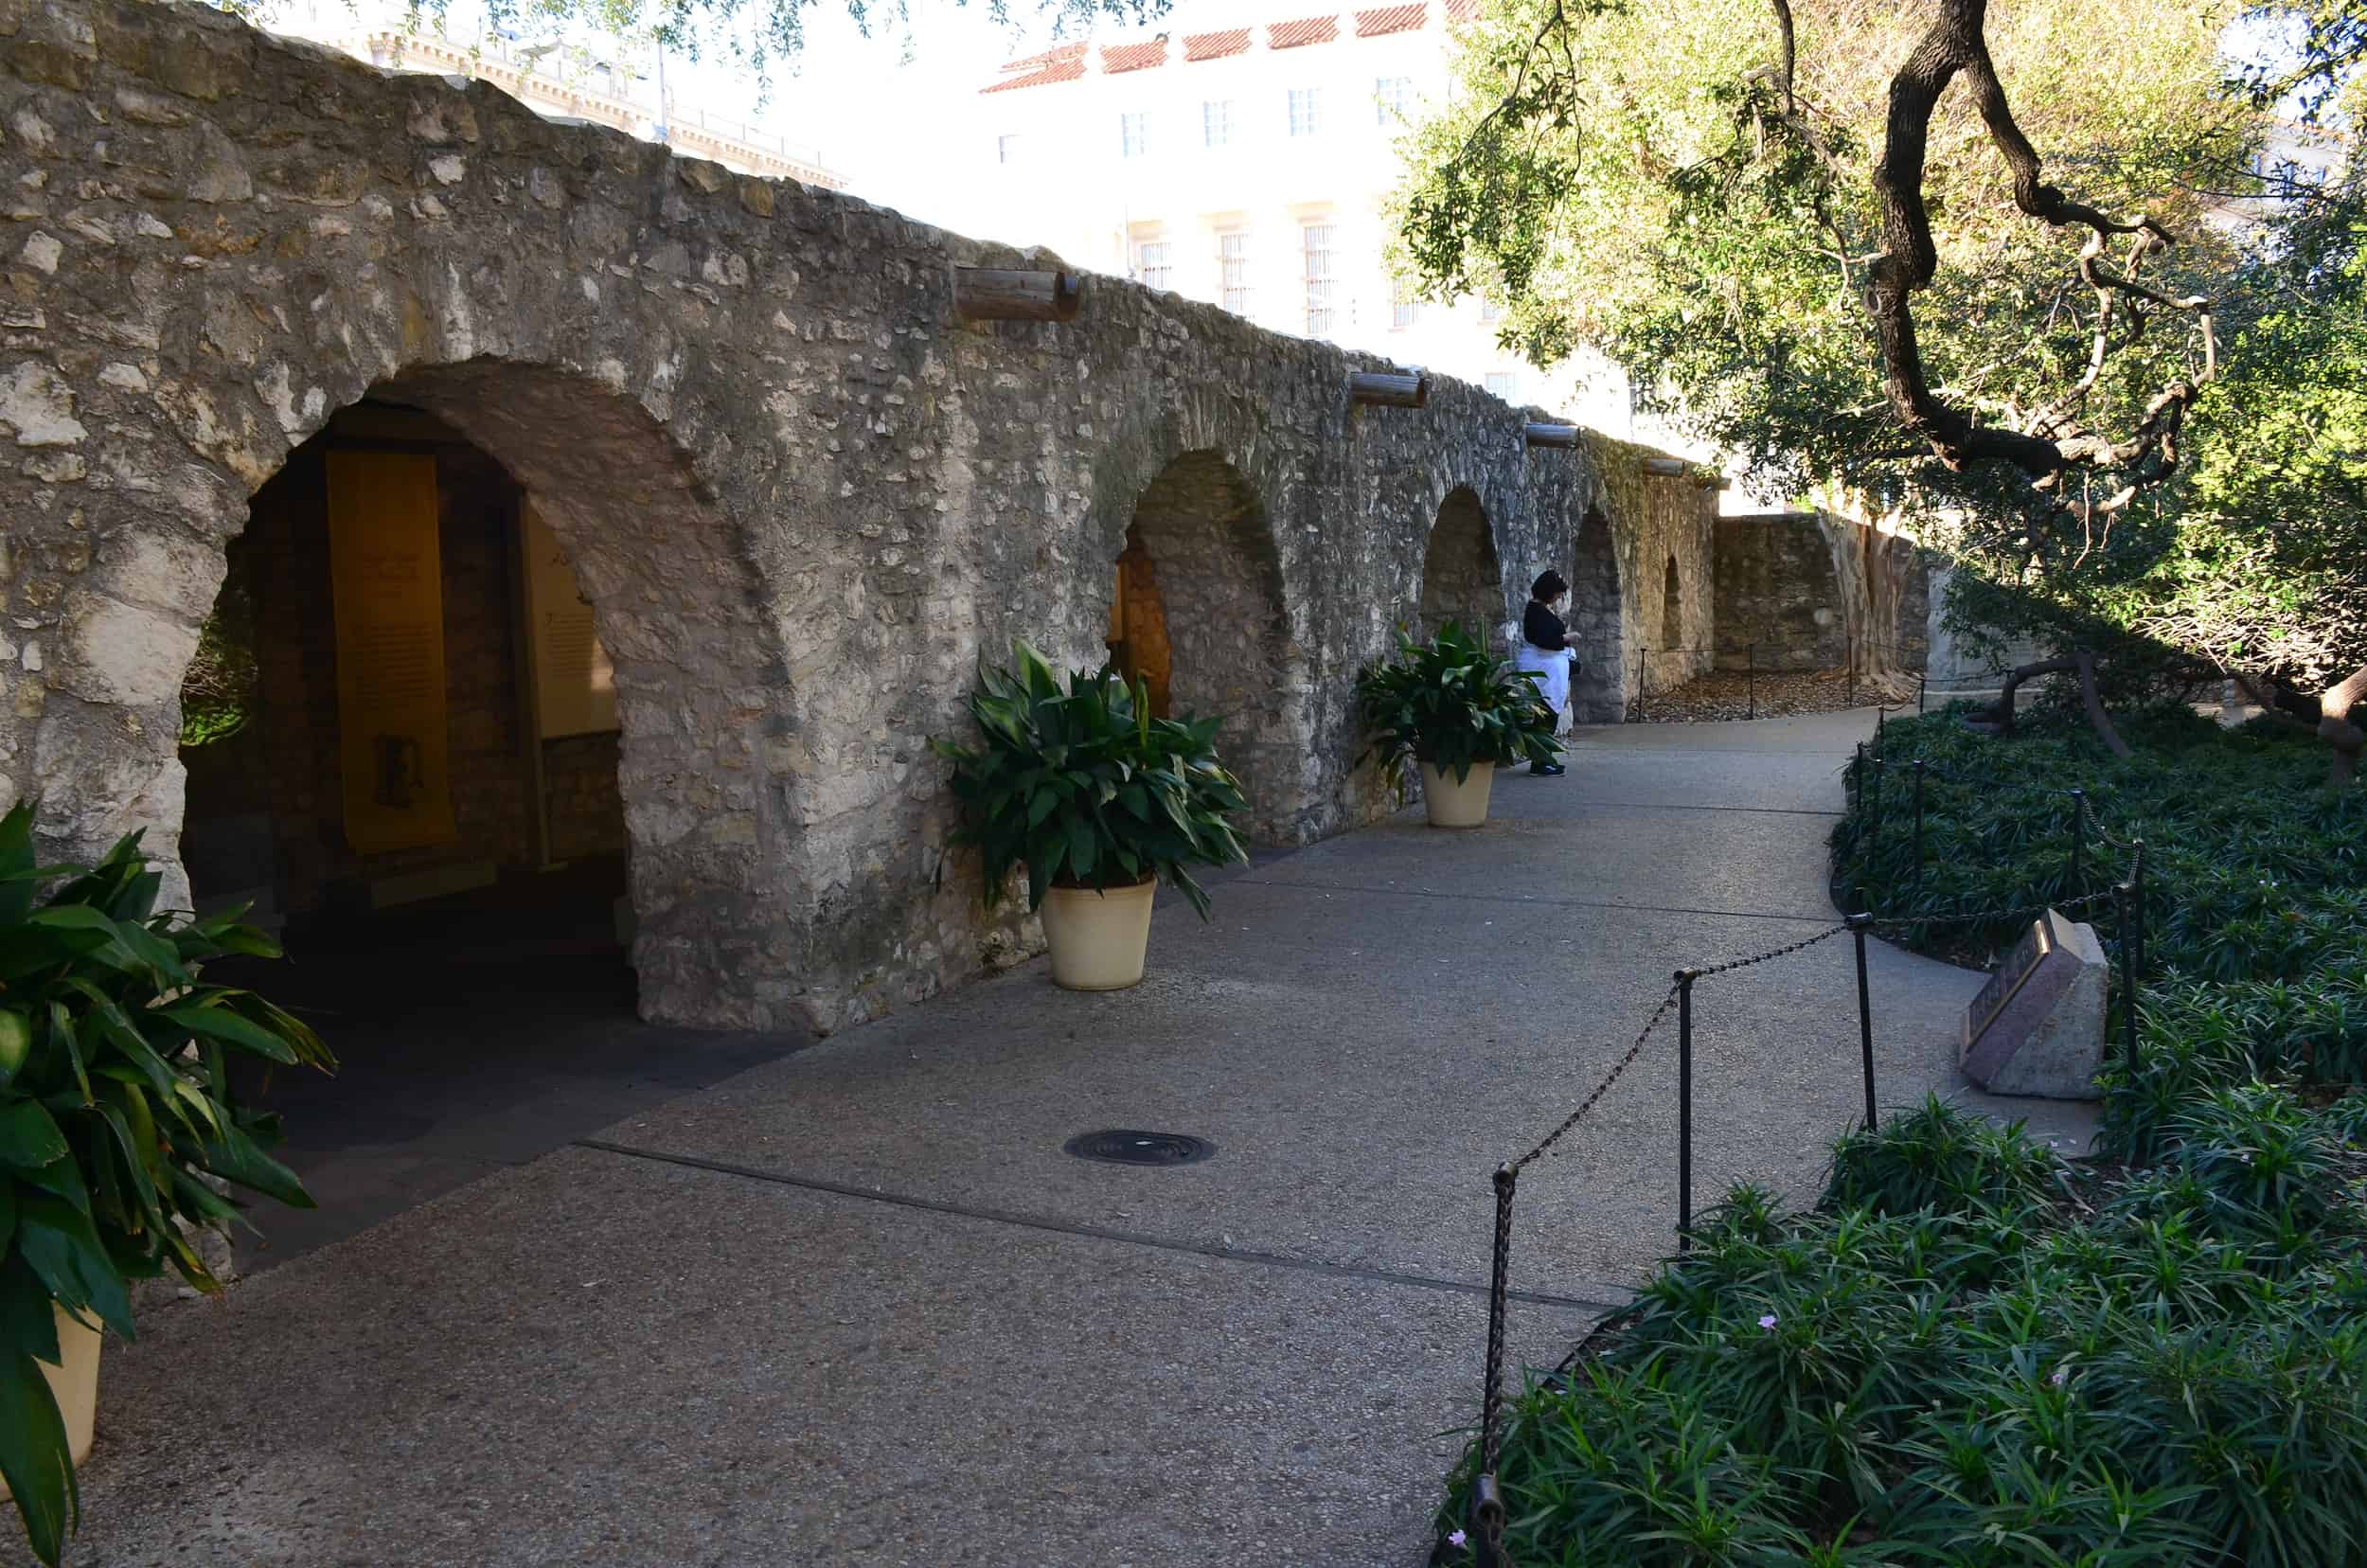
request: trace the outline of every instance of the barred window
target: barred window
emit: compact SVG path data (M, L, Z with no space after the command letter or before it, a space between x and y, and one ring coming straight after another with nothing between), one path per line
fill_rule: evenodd
M1304 225L1303 240L1307 334L1311 337L1327 337L1334 331L1336 321L1335 302L1337 295L1335 233L1334 225L1325 223Z
M1413 100L1412 79L1401 76L1377 79L1375 91L1378 123L1385 128L1404 122L1408 118Z
M1151 288L1171 289L1172 282L1171 242L1164 241L1141 242L1138 246L1136 276L1139 281Z
M1234 105L1231 100L1209 100L1203 102L1203 130L1205 147L1214 148L1225 145L1230 141Z
M1121 114L1121 133L1122 155L1130 158L1143 156L1147 147L1147 113Z
M1219 235L1219 257L1221 278L1221 303L1225 309L1237 314L1247 315L1251 309L1251 294L1248 278L1249 260L1248 234L1237 230Z

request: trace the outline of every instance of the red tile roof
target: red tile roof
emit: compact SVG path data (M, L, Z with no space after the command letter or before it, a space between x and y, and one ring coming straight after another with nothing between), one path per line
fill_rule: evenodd
M1425 23L1427 8L1425 4L1415 3L1356 12L1356 36L1361 38L1418 28Z
M1006 74L1035 71L1051 65L1082 61L1088 49L1087 43L1078 42L1058 46L1046 51L1006 62L999 67L1000 71Z
M1188 62L1223 58L1243 53L1249 48L1250 29L1245 27L1185 36L1184 41L1184 58Z
M1478 0L1447 0L1446 7L1448 18L1451 21L1461 23L1476 20L1479 13Z
M1273 24L1269 27L1269 44L1271 48L1281 49L1336 41L1338 34L1338 17L1333 15Z
M1166 41L1163 38L1138 44L1102 46L1101 62L1104 74L1112 74L1162 65L1166 59Z
M1086 72L1081 59L1054 63L1025 75L1015 76L981 89L982 93L991 93L1059 82L1080 80Z

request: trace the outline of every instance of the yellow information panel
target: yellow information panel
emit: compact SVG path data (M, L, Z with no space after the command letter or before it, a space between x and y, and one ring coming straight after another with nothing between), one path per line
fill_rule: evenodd
M528 625L540 736L543 739L616 731L620 727L613 665L596 636L592 605L581 594L578 579L558 539L529 501L524 509Z
M366 854L454 841L457 837L449 786L447 708L436 472L432 454L333 449L327 454L328 513L335 635L345 831L352 849Z

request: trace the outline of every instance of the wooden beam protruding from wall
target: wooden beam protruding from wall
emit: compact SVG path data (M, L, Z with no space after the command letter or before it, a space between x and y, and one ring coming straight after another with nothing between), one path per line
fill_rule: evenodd
M1081 298L1078 276L1068 272L962 267L954 268L954 303L957 313L967 321L1007 319L1070 321L1077 315Z
M1690 472L1691 467L1684 459L1670 457L1646 457L1641 460L1642 471L1647 475L1659 477L1684 477Z
M1578 446L1578 427L1571 424L1527 423L1524 428L1526 447L1573 450Z
M1427 407L1428 375L1421 371L1360 372L1349 375L1349 390L1352 403L1360 405L1415 408Z

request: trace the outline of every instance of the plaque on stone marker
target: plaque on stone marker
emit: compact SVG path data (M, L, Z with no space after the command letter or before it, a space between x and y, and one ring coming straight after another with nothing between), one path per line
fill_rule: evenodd
M2080 1099L2099 1097L2092 1081L2103 1061L2109 966L2091 926L2073 923L2051 908L2033 924L1967 1007L1960 1060L1963 1071L1978 1086L1991 1093Z

